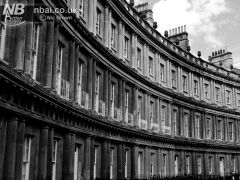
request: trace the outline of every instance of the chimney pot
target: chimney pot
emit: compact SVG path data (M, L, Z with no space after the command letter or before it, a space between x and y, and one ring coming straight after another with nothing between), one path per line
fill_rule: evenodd
M198 56L200 59L201 55L201 51L198 51Z
M168 38L168 31L165 31L164 34L165 37Z
M214 52L212 52L212 56L214 56Z
M134 0L130 0L130 6L132 6L133 8L134 4Z

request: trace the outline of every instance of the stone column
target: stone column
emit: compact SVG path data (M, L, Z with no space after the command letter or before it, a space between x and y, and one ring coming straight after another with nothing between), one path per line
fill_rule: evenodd
M178 92L181 93L183 92L182 89L183 91L182 86L182 69L179 65L178 67L178 76L177 80L178 84Z
M16 154L16 147L17 147L16 143L17 143L18 119L17 117L11 117L7 123L7 132L6 137L5 154L4 158L3 175L3 179L6 180L13 180L14 178L15 172Z
M75 147L76 135L74 132L71 136L71 150L70 155L71 153L70 162L70 179L73 180L74 178L74 159Z
M134 125L137 126L138 126L138 114L137 116L138 112L138 88L137 87L133 87L133 109L134 121Z
M56 62L57 56L58 44L59 28L60 24L56 21L54 28L54 40L53 55L52 71L52 89L56 89L56 65L57 67Z
M70 180L71 178L71 171L70 167L71 169L70 163L71 165L71 134L69 133L68 132L65 136L64 140L63 151L63 163L62 174L62 178L65 180Z
M26 28L26 24L24 23L15 27L16 28L16 32L14 48L15 51L14 56L14 68L19 71L23 71L24 57L25 40Z
M79 97L78 90L79 92L78 85L79 69L79 48L80 46L78 42L75 47L75 52L74 67L74 91L73 96L74 102L78 102L78 95Z
M108 47L110 51L111 49L111 32L112 26L111 28L112 24L112 20L111 22L112 15L112 11L111 8L109 8L108 21Z
M156 114L155 112L156 116L156 121L159 126L159 131L161 126L160 124L161 122L160 107L160 102L158 98L156 100L156 109L155 107L156 111Z
M126 91L126 82L124 79L122 83L123 84L122 87L123 85L122 90L122 95L123 93L122 102L122 107L121 105L122 111L122 117L124 122L128 122L127 121L126 117L125 119L126 115L125 105L126 101L125 103L126 99L125 93Z
M105 109L106 116L110 115L109 114L108 111L109 107L108 109L109 100L108 95L109 97L109 93L108 89L109 91L108 85L109 81L108 77L109 79L108 75L109 77L109 71L107 70L105 70L104 75L104 95Z
M188 89L190 98L191 96L192 98L194 93L193 90L194 92L193 85L193 76L192 72L189 72L189 88Z
M161 159L160 161L161 157L161 152L159 148L156 150L156 161L157 171L156 174L158 178L161 174Z
M109 19L109 6L107 3L104 8L104 44L107 48L109 44L108 41L109 43L109 22L110 24Z
M8 26L8 28L6 28L6 32L5 45L4 60L5 60L12 66L10 67L14 67L13 65L13 61L15 50L15 41L16 27L14 26Z
M23 154L24 145L25 131L25 121L21 121L18 126L17 133L17 137L16 154L15 171L15 180L21 180L22 178L22 170Z
M47 179L51 179L52 175L52 158L53 160L52 153L53 148L54 132L54 128L49 128L48 136L47 149L47 155L48 153L47 158Z
M89 4L88 8L89 6L88 13L89 11L88 16L88 27L89 31L93 33L94 29L94 23L93 25L94 21L94 10L95 12L94 5L94 1L96 0L89 0L88 6Z
M184 129L183 114L183 108L180 104L179 109L179 132L180 136L184 136Z
M47 178L47 166L48 150L48 139L49 127L47 126L43 127L42 128L40 131L40 141L39 148L40 146L39 151L39 158L41 160L37 163L39 163L38 166L38 180L46 180Z
M118 90L119 94L118 97L119 107L120 111L121 109L122 115L123 113L123 109L124 111L123 106L123 101L124 97L123 88L123 81L124 80L120 79L119 84L119 92ZM122 119L124 118L120 119L120 120L124 120Z
M147 179L149 176L149 163L150 165L149 160L150 154L149 153L149 149L150 148L146 147L144 149L144 175Z
M33 25L32 22L26 22L26 29L25 44L24 60L24 73L29 74L30 74L31 53L31 45L32 29Z
M117 155L117 176L119 179L123 179L124 177L124 160L123 156L124 158L123 152L124 154L123 144L121 143L118 144Z
M111 105L110 101L111 97L111 78L112 74L109 70L108 81L108 112L109 118L111 115L111 113L112 109L111 111Z
M7 120L3 113L1 111L0 122L0 135L1 139L0 144L0 180L2 180L3 176L4 159L5 149L6 140L7 124Z
M83 179L86 180L90 180L91 174L90 175L91 170L90 172L91 166L91 153L95 153L93 152L91 152L91 137L87 137L85 140L84 149L84 156L83 171Z
M96 108L96 102L95 89L96 85L95 87L96 83L95 85L96 81L96 59L93 59L92 75L92 110L95 110L97 113L98 110Z
M110 145L109 141L105 140L104 140L102 144L102 151L101 158L102 156L101 160L102 164L101 165L101 175L103 179L109 179L110 177Z
M119 29L118 38L119 38L118 41L118 55L119 59L123 59L125 58L124 55L124 50L123 52L124 44L124 39L125 37L123 33L123 24L122 20L119 20L118 29Z
M68 69L69 67L68 72L68 80L70 85L69 90L69 99L72 100L73 100L74 96L74 67L76 59L75 56L75 41L74 39L70 41L69 46L69 64Z
M97 5L97 0L93 0L93 12L92 10L93 16L93 31L94 37L96 34L96 26L97 12L97 7L96 9ZM90 11L89 11L90 13L92 12Z
M138 166L137 159L138 154L138 150L136 145L135 144L132 146L131 153L131 172L132 178L137 178L138 176L138 168L137 170Z
M135 38L136 40L136 34L134 33L132 33L131 42L131 67L133 68L137 68L136 61L136 57L137 59L136 55L137 57L136 50L135 50L137 45L136 42Z
M203 78L201 74L200 77L200 100L204 100L204 91L203 82Z
M171 88L172 87L171 76L171 66L170 68L171 64L171 63L169 59L167 59L166 62L167 65L166 70L166 84L168 88Z
M143 75L148 76L148 67L149 69L148 64L148 56L147 45L148 44L144 43L143 52Z
M87 83L87 89L89 97L89 103L88 103L89 105L88 109L92 109L93 105L92 104L92 99L93 91L92 86L93 76L92 78L93 72L92 73L93 69L93 59L94 58L90 57L88 59L88 63L87 78L88 82Z
M52 86L52 70L53 58L53 54L54 32L54 22L48 22L47 25L47 29L46 40L45 44L46 48L44 64L45 74L43 77L44 77L44 86L47 88L51 88ZM41 38L40 36L39 38Z
M154 76L155 82L159 82L159 74L160 76L159 69L159 60L158 56L159 58L157 50L154 55L154 65L155 63L154 68Z

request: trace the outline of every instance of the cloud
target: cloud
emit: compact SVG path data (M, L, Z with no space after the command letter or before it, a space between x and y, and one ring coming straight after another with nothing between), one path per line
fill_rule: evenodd
M216 19L223 14L229 11L226 4L226 0L161 0L153 6L153 14L154 20L158 22L158 29L162 34L166 30L172 29L183 25L187 25L187 30L191 36L191 41L194 41L194 39L201 37L206 43L212 47L221 46L224 44L219 35L217 31L219 27L218 21Z

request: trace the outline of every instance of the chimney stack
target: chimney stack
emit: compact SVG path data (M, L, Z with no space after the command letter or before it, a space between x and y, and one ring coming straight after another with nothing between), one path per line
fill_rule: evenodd
M148 8L148 3L144 3L142 4L138 4L136 7L135 5L135 9L139 12L141 18L142 18L148 22L151 27L153 27L154 23L153 17L153 13L151 9Z
M209 57L209 61L218 66L220 66L228 70L232 70L231 67L233 63L232 53L230 52L228 52L224 49L220 49L220 50L213 52L212 51L212 56Z

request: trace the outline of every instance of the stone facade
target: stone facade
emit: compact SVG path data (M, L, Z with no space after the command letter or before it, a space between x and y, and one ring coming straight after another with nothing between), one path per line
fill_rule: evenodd
M33 180L60 179L69 180L116 179L148 177L154 176L167 177L202 174L227 176L233 172L239 173L240 169L240 87L239 74L224 69L194 56L163 36L142 19L137 11L123 0L108 0L104 1L92 0L82 1L72 0L66 1L47 0L42 3L46 6L55 5L60 8L81 7L78 15L70 14L70 19L58 18L54 21L40 22L37 15L35 23L29 22L15 27L1 26L0 89L0 180L11 180L16 179ZM61 15L55 14L56 18Z

